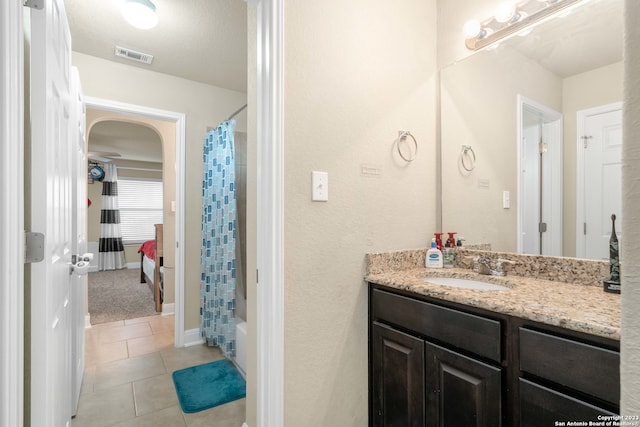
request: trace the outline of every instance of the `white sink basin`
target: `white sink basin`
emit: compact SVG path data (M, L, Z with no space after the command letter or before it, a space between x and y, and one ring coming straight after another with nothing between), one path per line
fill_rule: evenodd
M423 280L431 284L478 290L510 290L509 287L487 282L470 279L453 278L443 277L428 277Z

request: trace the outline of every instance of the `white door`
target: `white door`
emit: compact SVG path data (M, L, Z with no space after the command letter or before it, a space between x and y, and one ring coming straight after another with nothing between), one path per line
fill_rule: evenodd
M72 156L73 166L72 200L75 204L72 215L73 254L87 254L87 166L85 129L86 125L86 112L83 100L78 70L73 66L72 71L71 89L72 103L72 119L70 123L70 131L75 144ZM84 370L85 340L85 308L87 281L87 275L72 274L70 298L73 319L72 324L72 391L71 414L76 415L79 400Z
M583 188L583 220L577 223L582 224L583 242L582 248L577 247L577 255L589 259L609 259L609 241L611 233L611 215L616 214L616 234L620 240L623 234L621 227L622 216L621 177L622 124L622 112L620 103L596 109L580 112L582 118L579 122L578 137L581 142L584 164L582 170Z
M541 174L542 178L541 183L541 221L544 225L544 230L541 234L541 254L551 256L563 256L563 250L562 238L563 234L563 199L562 195L563 171L563 163L562 159L563 141L562 135L563 129L563 122L559 115L541 124L542 135Z
M76 181L74 167L77 157L76 132L72 132L70 122L74 106L71 94L71 40L63 0L45 0L43 9L31 9L31 96L30 100L31 134L30 198L28 209L30 213L30 230L45 234L44 261L31 264L31 425L36 426L66 426L70 424L72 401L72 341L75 328L70 289L71 282L70 261L75 248L72 221L74 212L73 185Z
M562 184L563 180L562 149L563 142L562 137L563 121L560 113L544 105L519 95L519 124L518 131L520 138L519 156L518 161L520 174L519 197L518 251L522 253L562 256Z
M521 153L521 181L522 185L521 212L522 219L521 224L522 247L521 252L528 254L540 254L541 241L539 228L541 196L540 191L540 152L539 148L540 140L540 127L537 121L531 125L526 126L523 130Z

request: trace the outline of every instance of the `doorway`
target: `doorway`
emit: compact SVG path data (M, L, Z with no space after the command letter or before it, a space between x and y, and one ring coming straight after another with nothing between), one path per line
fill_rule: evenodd
M155 251L162 253L162 245L157 245L155 240L156 228L163 228L163 143L172 148L175 144L175 129L171 135L162 135L157 132L165 126L160 122L153 128L152 124L126 117L116 120L102 112L91 109L87 111L87 122L90 128L88 139L89 170L98 174L97 179L89 174L88 197L91 202L87 211L87 236L89 252L94 253L88 278L88 320L93 325L150 316L162 311L162 294L155 289L157 283L158 291L162 290L161 280L155 280L155 266L162 262L155 263ZM117 196L105 196L103 189L114 188L104 181L116 181ZM119 217L119 225L101 224L109 219ZM144 242L148 242L144 247L148 253L144 258L137 252ZM115 244L109 245L107 237L119 238ZM99 253L100 249L117 249L117 252ZM117 181L113 179L115 175L107 179L106 172L117 173ZM111 259L109 263L104 262L105 257ZM113 228L120 229L116 235Z
M183 281L184 247L180 242L184 242L184 225L183 214L184 210L185 138L185 114L167 111L102 99L87 97L85 100L88 110L94 110L102 113L92 123L111 119L142 123L153 128L159 135L171 135L163 138L163 176L166 187L173 187L174 191L173 196L165 197L164 204L164 212L171 212L164 221L164 238L166 248L165 256L173 254L174 271L170 272L165 267L165 295L173 294L173 306L166 304L162 311L173 311L175 315L175 332L174 343L176 347L184 346L184 309L183 305L184 285ZM168 140L172 135L175 148L168 148ZM169 285L170 281L174 284L172 290ZM175 164L175 168L166 166ZM88 125L87 133L91 131Z
M518 130L519 140L518 153L519 182L518 249L520 253L562 256L562 185L563 179L562 154L563 136L562 114L540 103L519 95L518 100Z
M612 228L612 215L616 215L616 233L619 239L623 238L623 231L620 226L622 221L621 171L622 131L622 103L618 102L577 112L577 157L576 214L576 256L581 258L605 260L609 260L609 240Z

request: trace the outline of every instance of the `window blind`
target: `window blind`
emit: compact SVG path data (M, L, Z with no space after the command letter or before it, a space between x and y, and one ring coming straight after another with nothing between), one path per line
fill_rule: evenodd
M120 218L122 235L124 243L141 243L147 240L151 240L155 238L155 233L154 224L163 223L163 182L158 180L151 180L124 178L118 178L118 195L120 211Z

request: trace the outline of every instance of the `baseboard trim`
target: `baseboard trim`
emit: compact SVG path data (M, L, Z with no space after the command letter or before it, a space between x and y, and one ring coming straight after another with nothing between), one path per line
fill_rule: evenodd
M85 329L89 329L93 327L92 326L90 320L90 314L86 314L85 317Z
M162 310L161 315L164 316L171 315L175 314L175 303L163 303L162 306Z
M193 328L195 329L185 330L184 333L184 346L186 347L203 344L206 341L201 337L199 328Z
M89 272L97 272L99 271L99 267L97 266L90 266L89 268Z
M126 264L128 270L129 269L140 269L141 265L141 263L139 262L131 262Z

